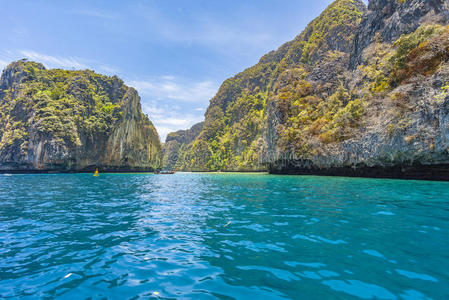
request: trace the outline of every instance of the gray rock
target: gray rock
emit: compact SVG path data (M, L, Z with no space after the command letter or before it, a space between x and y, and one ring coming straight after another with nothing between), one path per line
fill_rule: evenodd
M43 73L48 72L43 65L23 60L13 63L4 70L0 82L0 106L11 107L10 103L15 103L12 110L3 112L0 117L0 172L46 172L50 171L65 172L92 171L98 167L102 171L150 171L160 166L161 156L161 147L158 135L152 123L141 111L140 98L136 90L126 86L116 77L109 78L98 76L96 82L107 92L104 96L114 103L121 103L120 107L116 108L113 113L117 117L116 121L110 120L106 131L99 132L79 127L69 128L78 141L68 140L54 135L51 131L41 130L42 119L36 118L37 111L39 107L27 92L28 85L41 80L32 74L36 68ZM88 91L89 80L83 82L84 78L90 78L89 72L82 77L74 77L69 84L68 93L81 103L86 103L91 109L95 103ZM62 112L56 110L47 113L47 117L52 117L58 120ZM22 136L11 138L15 134L11 126L19 126ZM8 99L4 98L7 90L10 95ZM69 108L76 113L76 107ZM33 68L25 68L31 63ZM88 116L77 116L83 118L90 118ZM76 116L71 115L68 120Z

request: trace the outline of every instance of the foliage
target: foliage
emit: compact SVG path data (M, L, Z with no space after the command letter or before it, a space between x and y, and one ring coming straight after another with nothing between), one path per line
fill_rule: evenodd
M261 168L258 160L256 139L260 136L264 118L264 113L266 102L266 93L257 93L256 95L245 92L234 102L229 104L226 114L209 120L205 124L203 131L203 137L210 137L207 141L200 139L195 141L190 149L190 153L185 160L185 169L196 170L200 170L206 168L213 171L234 169L235 170L254 169ZM216 134L211 137L205 134L210 131ZM216 115L220 112L214 112ZM208 113L212 114L212 110Z
M360 21L361 19L362 13L357 7L354 0L344 0L342 1L335 1L317 18L310 23L302 34L297 38L302 49L301 61L305 63L311 63L316 61L320 55L318 54L327 52L333 45L331 44L338 42L341 46L333 50L347 51L353 37L354 30Z
M57 141L79 146L81 142L80 135L97 136L109 132L122 115L121 107L127 88L120 79L97 74L90 70L78 71L70 71L58 69L47 70L38 63L22 60L7 66L11 76L17 79L11 86L1 91L2 96L0 102L0 125L3 129L3 135L0 142L0 149L16 142L26 146L25 139L32 127L40 134L52 136Z
M350 136L351 129L360 126L360 120L364 113L364 105L361 99L352 99L351 95L342 84L336 91L336 92L327 99L321 99L313 95L293 99L291 108L283 113L291 115L286 123L286 128L281 134L281 144L287 145L294 150L299 157L303 157L309 154L311 147L311 143L317 139L323 143L330 143L345 140Z
M364 51L362 61L357 70L348 69L355 33L363 14L360 3L352 0L336 0L321 15L310 23L304 31L293 40L262 57L258 64L225 81L211 102L207 111L203 130L192 144L181 146L182 167L189 170L256 170L264 167L260 164L266 129L275 131L272 142L276 143L276 149L286 154L295 154L298 159L307 159L324 151L338 148L342 141L357 138L364 130L365 118L369 113L387 107L395 123L386 125L389 135L410 125L413 107L406 89L395 90L399 85L419 76L432 76L443 63L449 61L449 27L438 25L423 25L413 32L402 36L393 44L385 42L380 31ZM443 86L441 93L435 97L438 102L445 100L449 90ZM267 122L268 114L275 115L275 122Z
M364 65L360 65L359 68L365 80L365 90L373 95L377 95L384 96L400 84L417 75L429 76L433 74L441 63L449 59L449 27L435 25L422 25L415 31L409 34L404 34L396 41L391 45L380 43L378 37L371 46L371 50L367 55L367 59Z
M437 103L442 103L447 99L449 98L449 82L446 82L441 88L441 93L440 93L434 97Z
M179 156L184 160L182 168L189 170L256 170L265 168L260 163L263 130L267 119L267 104L274 100L287 119L288 142L293 141L297 144L312 131L319 136L321 128L333 121L332 117L339 110L330 106L336 105L343 109L350 100L346 99L341 103L331 104L335 97L326 102L314 94L314 86L305 79L310 67L321 60L330 61L340 58L350 51L354 32L361 19L362 14L355 0L338 0L333 3L300 34L294 40L283 45L277 51L273 51L262 57L258 64L225 81L211 102L206 114L204 127L197 140L187 147L183 147ZM340 126L349 113L343 116L343 111L333 127ZM324 117L322 113L336 109Z
M415 31L409 34L403 35L394 43L396 50L394 54L389 60L392 65L391 80L393 86L397 85L413 76L420 74L427 76L432 75L440 64L449 58L449 27L445 27L440 25L422 25Z

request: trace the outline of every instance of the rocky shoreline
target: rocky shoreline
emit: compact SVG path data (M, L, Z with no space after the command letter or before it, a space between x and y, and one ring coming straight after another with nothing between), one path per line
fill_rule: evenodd
M97 169L94 167L90 168L86 168L81 170L75 170L53 169L10 169L12 170L4 169L0 170L0 174L92 174ZM100 174L105 173L153 173L156 169L148 169L140 168L136 169L130 168L108 168L104 169L99 169Z
M425 165L415 164L413 165L400 165L388 167L369 167L365 166L353 167L337 167L318 169L320 168L307 168L295 167L291 165L287 165L282 167L277 166L269 171L270 174L285 175L307 175L330 176L350 177L373 178L398 179L424 180L439 181L449 181L449 164L433 165Z
M445 165L417 165L407 165L387 167L339 167L319 169L317 168L302 168L290 166L286 166L281 168L277 167L269 170L231 170L219 172L213 171L193 171L189 173L199 173L203 174L212 173L257 173L261 174L264 173L281 176L285 175L327 176L345 177L366 178L391 179L414 180L443 181L449 181L449 164ZM94 167L76 171L72 170L50 170L22 169L0 170L0 174L91 174L95 171ZM138 169L116 168L108 168L100 170L100 174L152 173L156 170L153 169Z

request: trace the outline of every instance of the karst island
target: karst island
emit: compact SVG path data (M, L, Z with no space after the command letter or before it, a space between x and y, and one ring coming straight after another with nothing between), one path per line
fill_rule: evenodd
M0 299L449 299L449 99L449 1L437 0L201 1L130 1L122 2L12 2L3 4L0 58Z

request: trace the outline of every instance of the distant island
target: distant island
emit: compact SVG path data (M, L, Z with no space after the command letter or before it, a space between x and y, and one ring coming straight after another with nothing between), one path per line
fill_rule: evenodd
M449 180L449 7L446 1L403 0L399 1L370 1L368 7L359 0L336 0L296 38L262 57L258 63L224 82L210 102L203 122L189 129L169 134L163 146L151 121L141 112L139 96L135 90L126 86L119 78L103 76L90 71L47 70L39 63L24 61L14 62L3 71L0 83L0 171L87 171L99 166L105 171L151 171L159 168L187 171L267 171L278 174L309 174Z

